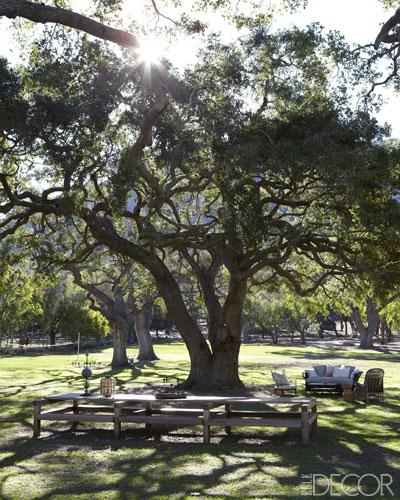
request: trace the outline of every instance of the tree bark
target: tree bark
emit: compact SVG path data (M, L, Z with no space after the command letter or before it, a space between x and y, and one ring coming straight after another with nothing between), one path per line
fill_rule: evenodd
M132 323L130 320L128 327L128 331L127 344L137 344L138 342L138 340L134 326L134 320Z
M390 326L388 325L386 325L387 341L389 342L393 341L393 334Z
M155 279L159 293L163 299L167 309L169 317L173 320L185 343L189 353L191 364L191 368L188 378L182 386L187 388L195 386L204 387L208 387L210 382L210 371L212 363L212 355L209 347L204 337L195 321L190 316L185 305L178 285L166 266L162 273L157 272L152 275Z
M243 387L242 383L239 376L239 354L241 343L241 339L243 315L243 309L247 285L246 279L241 279L231 275L228 294L223 307L223 327L218 331L215 339L211 340L212 352L212 365L209 383L210 388L217 389L233 389Z
M124 368L130 366L127 355L126 346L127 331L125 323L126 322L120 321L115 324L115 328L113 338L113 356L111 365L113 369Z
M116 334L114 337L114 344L112 366L114 368L118 367L118 368L130 366L127 355L127 347L128 329L126 309L126 304L121 290L118 286L114 286L114 300L112 308L110 312L113 322L115 326Z
M36 3L23 0L0 0L0 16L5 16L11 18L22 17L37 23L52 23L61 24L87 33L99 38L110 41L124 47L136 48L140 46L137 37L130 33L117 29L112 28L75 12L59 7L48 6L43 3Z
M55 345L56 343L56 331L52 329L49 332L49 341L50 345Z
M376 334L379 323L379 316L376 308L372 300L368 297L366 300L367 324L365 325L362 319L358 308L353 308L352 315L353 320L356 326L360 336L360 343L359 347L362 349L369 349L373 348L373 336Z
M382 320L380 325L381 339L381 343L383 346L386 342L386 322L383 320Z
M215 280L222 263L220 258L213 254L211 265L207 268L203 268L192 256L187 250L183 250L182 254L190 265L201 287L208 315L208 337L211 347L211 361L202 367L195 367L199 370L209 370L209 379L206 388L213 389L231 389L243 387L239 374L239 354L243 330L243 310L247 281L231 273L228 293L223 308L216 293Z
M152 320L153 314L153 310L152 303L146 301L143 305L141 309L137 309L135 316L135 329L138 340L139 348L138 359L141 361L150 361L159 359L154 352L153 343L150 333L150 328Z

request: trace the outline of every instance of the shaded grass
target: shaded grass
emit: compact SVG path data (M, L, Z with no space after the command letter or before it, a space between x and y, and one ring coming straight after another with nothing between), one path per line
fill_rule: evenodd
M210 446L201 444L201 428L165 429L147 435L140 426L131 425L118 441L113 440L110 424L82 426L74 436L63 423L44 423L43 438L31 440L31 399L59 392L81 390L83 386L79 368L72 367L75 355L42 355L0 358L0 497L6 499L57 498L101 499L210 497L215 498L298 498L308 491L302 481L302 474L390 473L394 479L393 489L396 498L400 498L400 441L399 356L372 351L323 349L319 347L271 346L261 345L244 345L241 354L241 377L246 384L256 386L270 383L269 368L284 367L289 376L300 378L304 368L320 362L355 364L362 370L378 366L385 369L386 401L381 404L347 403L336 397L318 397L319 417L319 434L309 447L300 446L298 431L278 429L239 429L228 437L219 429L214 429ZM137 364L134 370L127 369L114 372L120 387L126 389L145 384L160 383L165 376L185 377L190 366L187 353L182 343L156 345L160 361ZM111 358L111 349L91 353L92 361L108 362ZM100 377L110 370L106 367L95 370L90 385L97 389Z

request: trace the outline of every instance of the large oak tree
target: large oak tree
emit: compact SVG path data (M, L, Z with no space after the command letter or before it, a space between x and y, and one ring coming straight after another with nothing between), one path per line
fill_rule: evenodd
M57 30L37 44L29 66L21 75L2 64L3 120L1 191L1 237L5 237L41 213L43 225L86 223L88 246L100 244L143 265L150 273L189 351L192 366L186 385L227 388L240 386L238 365L243 307L249 280L262 273L264 281L280 276L299 294L311 293L329 277L346 273L356 263L359 251L373 227L354 225L354 213L365 205L377 180L396 160L391 150L382 145L384 132L366 112L352 111L347 93L350 74L334 79L349 51L341 39L332 33L324 37L318 27L271 34L265 26L248 20L247 36L228 47L212 37L195 67L181 75L168 65L133 67L108 48L79 35L57 36ZM36 22L55 22L127 47L139 47L138 38L63 9L22 1L0 0L0 15L25 17ZM190 314L174 271L176 258L183 259L199 283L208 315L208 342ZM28 164L48 187L42 190L30 184L26 169ZM301 272L311 260L318 271L311 274ZM54 51L54 38L60 44Z

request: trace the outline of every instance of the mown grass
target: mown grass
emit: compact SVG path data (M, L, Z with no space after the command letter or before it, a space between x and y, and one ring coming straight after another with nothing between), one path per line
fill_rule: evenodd
M396 498L400 498L400 372L398 355L373 351L327 349L314 347L244 345L241 354L241 377L246 384L256 387L270 383L269 368L283 366L290 377L300 379L303 369L320 362L355 364L364 371L372 367L382 367L385 371L386 398L384 403L366 405L362 402L347 403L336 397L318 397L319 419L319 433L309 447L302 447L297 430L271 429L235 429L232 436L226 437L222 430L214 429L211 445L202 445L200 428L171 429L149 435L138 426L130 426L119 441L113 440L110 425L103 424L97 428L92 425L82 426L74 436L65 424L44 422L41 439L31 440L32 399L56 393L83 389L80 369L73 367L74 355L2 356L0 363L0 497L6 499L60 498L99 499L156 498L306 498L310 488L302 482L302 474L392 474L394 481L392 488ZM120 387L124 389L146 384L160 383L165 376L184 378L189 366L186 350L180 342L155 346L161 361L137 365L135 370L122 370L114 373ZM107 362L112 358L110 348L90 354L92 360ZM90 384L98 387L100 377L108 372L108 367L96 370ZM394 498L388 492L385 498Z

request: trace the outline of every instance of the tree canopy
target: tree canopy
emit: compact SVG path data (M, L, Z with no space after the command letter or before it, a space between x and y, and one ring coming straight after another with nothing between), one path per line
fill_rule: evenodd
M245 34L230 44L210 35L195 65L182 73L167 61L151 65L140 59L140 43L135 36L66 10L23 1L0 1L0 15L19 15L36 22L55 22L136 50L136 65L104 43L57 27L34 44L26 67L15 70L2 61L0 73L2 149L0 238L5 238L23 226L45 233L81 226L82 238L79 254L83 259L101 245L142 265L150 274L188 348L192 365L188 384L231 387L239 386L238 365L242 316L248 281L283 279L297 294L310 294L332 277L340 276L366 265L371 241L387 241L388 232L396 246L398 237L392 230L398 211L396 179L399 155L397 145L384 143L387 132L365 108L354 107L353 85L363 81L363 67L338 33L324 33L318 25L275 32L260 18L241 20L247 26ZM185 262L199 285L208 315L208 344L187 307L176 271L176 258Z

